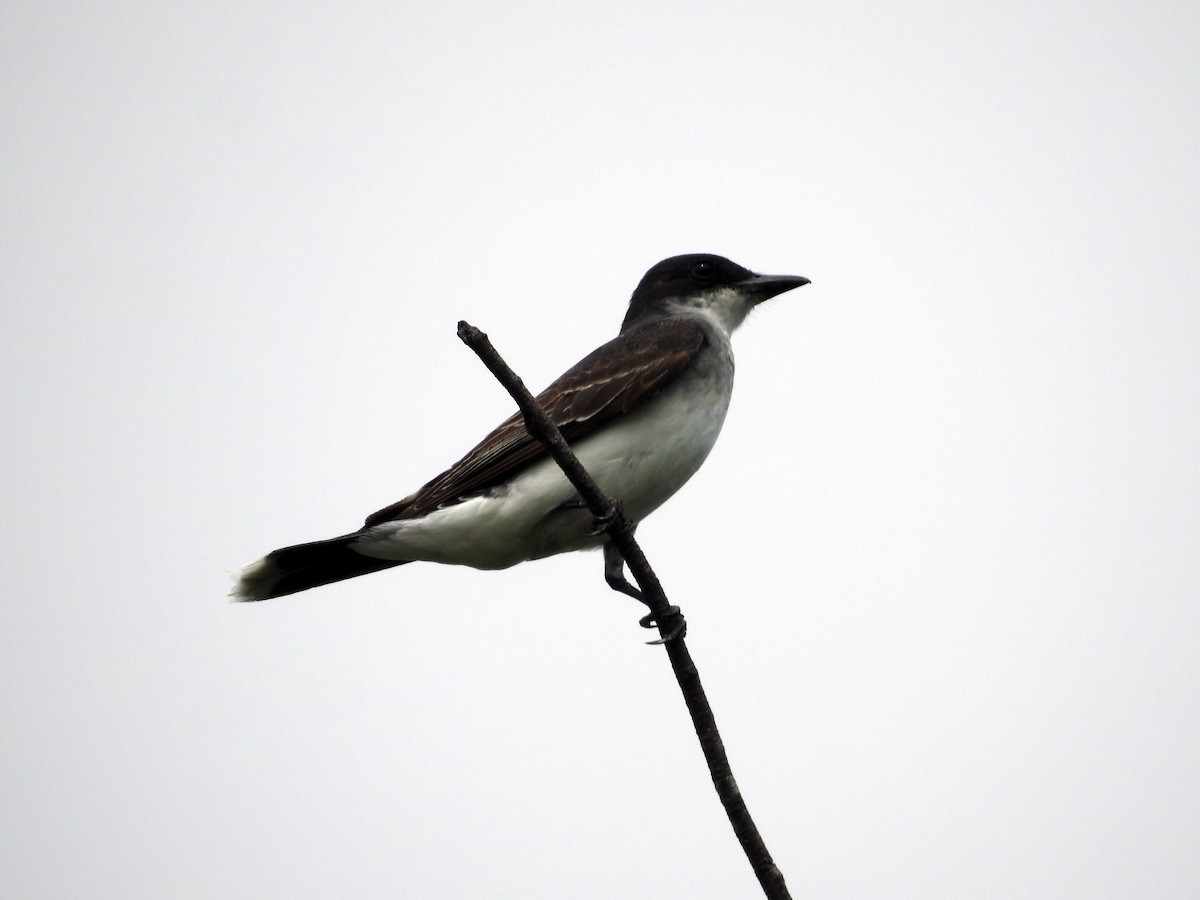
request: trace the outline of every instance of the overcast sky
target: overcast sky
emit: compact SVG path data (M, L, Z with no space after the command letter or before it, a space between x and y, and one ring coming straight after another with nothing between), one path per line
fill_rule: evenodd
M442 470L512 409L508 397L454 334L459 318L481 326L531 386L540 387L617 330L629 293L650 264L679 252L718 252L758 271L807 275L813 283L760 308L735 338L739 377L724 434L703 471L638 532L650 560L691 623L689 637L745 798L797 898L1197 897L1200 885L1200 8L1194 3L716 3L92 4L15 1L0 12L0 261L4 480L0 580L0 895L27 898L740 898L759 891L715 797L663 650L644 646L639 605L606 589L597 554L561 557L495 573L418 564L263 604L228 604L231 573L275 546L341 534Z

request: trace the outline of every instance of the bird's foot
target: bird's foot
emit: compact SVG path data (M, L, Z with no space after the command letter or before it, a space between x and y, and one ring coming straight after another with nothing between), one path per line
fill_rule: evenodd
M626 516L619 502L614 501L610 507L599 515L594 517L589 530L592 535L632 531L635 527L633 522Z
M640 588L630 583L626 577L624 559L611 540L606 540L603 546L604 566L604 575L606 582L612 589L635 599L647 606L652 606ZM686 632L686 623L678 606L670 605L656 613L652 611L638 621L641 626L648 629L660 628L663 633L659 639L647 643L660 644L683 638ZM619 505L615 505L614 510L609 512L623 517ZM630 529L636 526L629 522Z
M651 612L639 620L641 627L649 629L659 628L663 633L659 639L647 643L653 645L663 644L685 638L687 628L686 621L678 606L672 605L657 613Z

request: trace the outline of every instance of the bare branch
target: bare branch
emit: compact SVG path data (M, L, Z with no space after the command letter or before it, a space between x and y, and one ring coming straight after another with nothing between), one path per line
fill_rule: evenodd
M482 331L462 320L458 325L458 336L474 351L519 405L529 433L542 443L567 476L598 521L603 523L609 539L618 549L639 586L659 630L709 768L713 783L736 834L768 900L791 900L781 872L774 863L752 819L736 783L712 711L702 687L696 667L686 647L679 625L678 614L668 601L663 588L634 537L631 524L624 516L617 501L603 493L576 457L558 429L520 379L503 360Z

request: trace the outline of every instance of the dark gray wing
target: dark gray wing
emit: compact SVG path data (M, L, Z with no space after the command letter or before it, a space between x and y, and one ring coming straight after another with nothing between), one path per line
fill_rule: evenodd
M661 390L687 368L706 341L702 327L688 320L668 319L625 332L588 355L537 396L540 403L570 443L584 437L614 417L629 411ZM507 480L532 463L547 455L541 444L529 436L519 411L500 425L463 458L412 495L367 517L366 527L393 520L415 518L488 489Z

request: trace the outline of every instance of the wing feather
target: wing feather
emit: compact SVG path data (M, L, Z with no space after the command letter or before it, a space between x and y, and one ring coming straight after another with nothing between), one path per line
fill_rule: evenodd
M581 439L612 418L629 411L659 391L681 374L690 364L706 340L703 329L694 321L670 319L647 324L622 334L585 357L538 395L538 400L569 442ZM389 521L418 517L496 486L547 454L541 444L528 434L519 411L502 423L457 463L408 497L367 517L366 527Z

